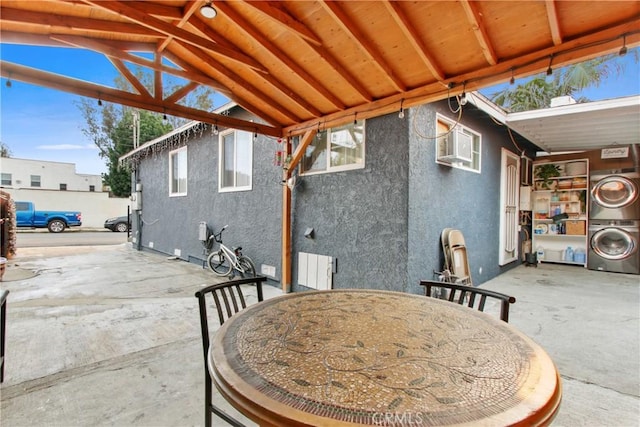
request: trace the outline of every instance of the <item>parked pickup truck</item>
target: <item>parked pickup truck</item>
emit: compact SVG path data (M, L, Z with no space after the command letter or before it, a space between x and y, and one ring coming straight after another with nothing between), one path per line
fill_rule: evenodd
M67 211L52 211L36 210L33 202L15 201L16 213L16 217L17 227L42 228L48 228L49 232L58 233L64 231L67 227L74 226L81 226L81 212Z

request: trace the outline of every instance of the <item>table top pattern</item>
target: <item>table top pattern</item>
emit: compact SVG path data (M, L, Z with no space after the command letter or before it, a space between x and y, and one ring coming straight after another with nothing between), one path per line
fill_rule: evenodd
M541 380L540 352L534 350L535 344L503 322L468 308L426 297L385 291L357 290L356 291L302 292L272 299L251 307L224 324L225 331L215 338L219 349L213 351L214 366L225 362L240 378L239 392L245 386L277 402L309 414L340 422L368 425L439 425L473 423L502 413L521 404Z

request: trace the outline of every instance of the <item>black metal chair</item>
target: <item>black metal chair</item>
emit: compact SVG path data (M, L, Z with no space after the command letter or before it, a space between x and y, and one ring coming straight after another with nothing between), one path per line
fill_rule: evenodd
M263 300L262 283L266 281L266 277L258 276L254 277L228 281L208 286L196 292L195 295L198 299L199 305L202 340L203 346L205 381L205 426L211 426L212 412L231 425L237 427L243 427L243 424L226 413L212 403L212 380L208 368L208 354L210 345L209 320L207 313L208 301L215 306L220 324L221 325L234 314L245 308L247 304L241 285L248 285L255 284L258 303Z
M455 302L461 305L466 305L471 308L474 308L480 311L484 311L487 298L494 298L500 300L500 319L508 323L510 304L516 303L516 298L505 294L490 290L471 286L431 280L421 280L420 285L425 287L425 294L429 297L439 297L433 288L440 288L448 291L448 296L443 297L451 302Z
M6 327L6 307L7 297L10 291L6 290L1 290L0 293L0 358L0 383L2 383L4 379L4 364L5 349Z

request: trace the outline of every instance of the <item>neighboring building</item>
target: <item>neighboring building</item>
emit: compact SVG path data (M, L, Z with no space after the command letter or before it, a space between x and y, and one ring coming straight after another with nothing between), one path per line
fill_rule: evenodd
M101 175L77 174L73 163L67 163L2 157L0 165L1 185L6 188L42 190L77 191L103 192Z
M505 167L504 152L518 165L521 154L534 155L535 146L516 135L515 145L505 127L494 121L487 112L468 103L461 115L445 101L403 111L405 118L391 114L320 132L302 160L293 190L291 222L292 290L324 286L317 277L328 276L332 288L375 288L417 293L419 279L431 279L442 266L440 234L447 227L460 229L465 235L474 284L479 284L519 264L517 251L506 257L500 255L501 217L501 170ZM225 245L243 245L243 252L254 260L258 272L276 281L281 280L282 214L282 168L278 152L283 149L277 140L240 131L213 128L209 125L194 122L147 144L123 157L136 165L134 180L138 185L140 210L133 220L133 237L139 249L150 249L202 264L206 254L198 236L199 224L205 221L214 232L229 223L223 237ZM435 136L448 130L463 143L460 152L447 151L447 139ZM231 107L228 115L252 118L243 109Z
M126 198L111 198L108 192L103 191L102 179L101 175L83 174L76 173L75 164L58 162L2 157L0 161L0 186L5 191L10 194L13 200L21 200L34 202L37 209L64 210L74 210L81 211L83 216L83 227L102 228L106 219L110 217L126 215L130 200Z

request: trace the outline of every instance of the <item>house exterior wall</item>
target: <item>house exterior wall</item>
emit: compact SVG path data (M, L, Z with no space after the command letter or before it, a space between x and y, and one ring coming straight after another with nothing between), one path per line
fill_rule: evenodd
M441 233L444 228L452 228L460 230L464 236L473 285L478 285L517 265L513 263L499 267L499 257L501 148L505 148L518 153L516 147L512 144L505 128L497 125L485 115L468 104L463 111L461 123L482 135L481 174L436 163L435 140L423 137L436 134L436 113L440 114L453 120L457 120L457 114L452 113L446 101L410 110L410 118L415 124L409 130L410 155L408 192L409 196L409 220L408 243L409 261L408 272L409 292L416 293L424 292L417 282L422 279L434 279L434 271L441 271L444 264L441 246Z
M75 164L11 158L1 158L0 170L4 173L12 173L12 186L3 186L3 190L10 194L14 201L29 201L34 203L37 210L53 210L80 211L82 215L82 228L103 228L105 220L111 217L126 215L130 202L129 198L118 198L110 197L108 192L102 192L102 179L101 175L75 174ZM41 188L29 186L31 175L41 175ZM67 190L59 191L59 183L67 183ZM89 191L89 185L95 185L95 191Z
M365 168L342 172L300 176L301 183L295 190L295 197L292 204L292 290L299 289L297 258L299 252L331 256L337 260L337 269L333 277L333 288L366 288L404 291L407 285L408 215L407 209L408 203L407 181L409 174L409 146L407 140L408 121L400 119L394 114L367 120L365 124ZM310 227L314 228L314 239L304 238L304 231Z
M60 190L60 184L66 184L68 191L90 191L90 186L93 186L95 192L102 192L102 178L100 175L82 174L77 174L75 170L75 164L71 163L66 163L4 157L0 159L0 172L5 173L11 173L13 183L5 188L20 189ZM31 175L40 176L40 187L31 187Z
M516 265L498 266L499 240L500 163L502 146L518 152L511 142L506 129L497 125L484 113L468 104L460 122L482 136L481 174L435 163L435 141L437 112L456 121L446 101L407 110L404 120L393 114L366 120L365 165L363 169L300 176L292 192L291 247L292 291L307 289L298 284L298 254L302 252L333 257L337 261L332 288L368 288L420 293L419 279L432 279L443 266L440 238L441 231L446 227L460 229L465 237L474 284L479 284ZM205 125L205 131L197 132L186 142L164 143L165 151L142 157L135 178L142 186L142 211L133 217L134 239L140 249L151 249L176 256L192 262L202 263L206 256L198 236L198 224L205 220L214 232L229 223L223 237L227 246L242 244L245 254L253 259L258 272L263 274L262 265L275 266L276 272L270 279L281 280L282 168L273 165L275 151L280 148L275 140L261 136L253 141L253 187L250 192L218 193L218 140ZM186 143L188 152L188 189L186 197L169 197L169 152ZM308 228L315 229L312 239L303 236Z
M202 243L198 239L199 222L205 221L213 232L217 232L225 225L230 225L223 233L223 242L229 247L242 246L244 254L252 258L259 273L263 264L276 267L275 280L280 281L282 173L281 169L272 165L277 142L261 135L253 141L253 173L252 190L237 192L218 192L218 136L213 135L208 124L203 132L191 132L191 137L187 141L187 196L169 197L169 152L183 143L142 159L135 178L142 186L142 210L133 214L133 240L139 249L150 249L172 255L191 262L203 264L206 257ZM225 131L221 127L220 134Z

